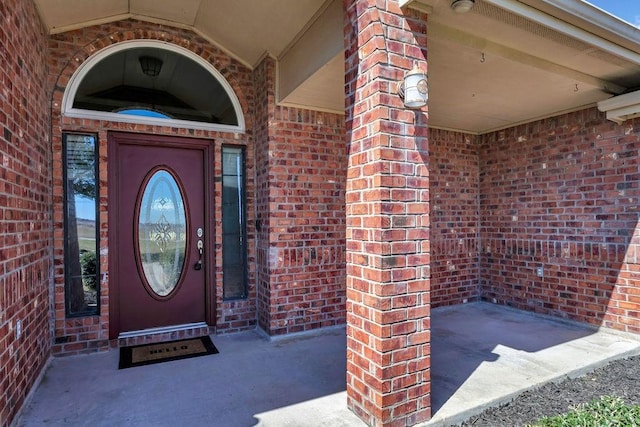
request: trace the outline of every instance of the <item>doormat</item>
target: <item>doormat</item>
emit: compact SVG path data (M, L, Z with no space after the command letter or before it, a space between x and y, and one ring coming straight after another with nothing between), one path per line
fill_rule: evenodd
M147 344L120 348L119 370L121 369L152 364L219 353L208 335L203 337L153 344Z

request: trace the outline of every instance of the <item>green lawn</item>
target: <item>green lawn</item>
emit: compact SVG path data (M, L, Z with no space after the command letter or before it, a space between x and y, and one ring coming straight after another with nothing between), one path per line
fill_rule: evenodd
M608 396L604 396L599 399L597 399L585 404L578 405L567 413L552 417L544 417L531 427L636 427L640 426L640 405L626 405L623 400L617 397Z

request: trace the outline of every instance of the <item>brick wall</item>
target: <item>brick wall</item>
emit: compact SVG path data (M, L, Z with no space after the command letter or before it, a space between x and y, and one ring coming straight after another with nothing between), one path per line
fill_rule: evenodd
M259 316L260 326L271 335L297 332L345 323L345 219L346 145L344 137L344 118L340 115L274 105L275 63L267 57L256 72L257 91L264 99L259 104L256 120L261 120L257 123L256 147L258 192L257 196L258 218L261 224L258 246Z
M479 150L476 136L435 129L429 129L430 149L431 235L431 302L433 307L458 304L478 300L480 295L479 276L479 186Z
M108 274L108 193L107 172L109 157L107 150L107 131L122 131L201 138L214 140L214 177L221 176L221 148L223 144L247 146L247 203L248 241L253 242L255 238L254 222L254 166L252 137L254 98L254 83L251 71L222 51L190 31L133 20L126 20L77 30L51 36L49 42L48 64L50 69L49 82L54 89L51 107L53 114L52 123L54 210L54 226L56 230L55 247L55 337L54 352L68 354L89 352L108 348L109 310L109 284L108 279L101 282L100 315L73 319L65 319L64 296L63 211L62 162L62 133L66 131L95 132L99 136L100 176L100 203L101 271ZM102 49L120 42L136 39L150 39L172 43L192 51L211 63L227 80L238 97L245 117L247 132L242 135L228 133L78 119L61 116L61 103L64 92L74 72L91 55ZM255 273L251 267L249 274L249 296L246 300L222 301L222 240L219 232L215 241L217 325L217 331L235 331L255 327L256 321L255 296ZM216 211L213 225L219 230L221 226L221 181L216 178L214 189ZM249 267L255 265L254 245L249 243Z
M480 156L481 280L484 299L519 308L627 331L640 332L640 282L638 217L640 196L640 136L640 120L636 119L619 126L604 119L604 114L593 108L536 122L481 136ZM541 278L536 274L538 266L544 270Z
M3 0L0 4L0 117L0 263L0 426L8 425L15 416L49 357L51 337L50 320L50 291L52 282L51 245L51 193L48 97L46 87L46 40L34 4L23 0ZM21 336L17 336L16 323L21 321Z
M256 181L256 217L257 225L256 234L257 258L256 269L257 319L259 327L267 333L271 328L271 312L270 308L271 294L270 272L271 268L269 253L270 243L269 232L270 228L269 207L270 194L269 183L269 119L274 115L275 101L275 88L270 82L275 81L275 67L272 60L264 59L254 71L254 78L256 87L261 89L256 91L255 122L255 137Z

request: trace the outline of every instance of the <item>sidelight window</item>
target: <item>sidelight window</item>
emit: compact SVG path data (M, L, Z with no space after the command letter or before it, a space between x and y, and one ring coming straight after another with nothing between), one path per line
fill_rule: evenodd
M225 299L238 299L247 297L246 284L247 280L246 229L245 195L244 148L225 146L222 150L222 161L223 183L222 202L223 208L222 217L223 247L223 291Z
M63 159L65 246L65 304L67 317L94 315L99 314L100 275L99 260L98 194L98 184L97 139L96 135L63 134Z

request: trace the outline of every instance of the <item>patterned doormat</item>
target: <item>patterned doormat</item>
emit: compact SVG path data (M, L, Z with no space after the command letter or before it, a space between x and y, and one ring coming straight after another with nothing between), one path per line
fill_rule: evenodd
M170 361L219 353L209 336L195 338L154 344L147 344L120 348L119 370L121 369Z

